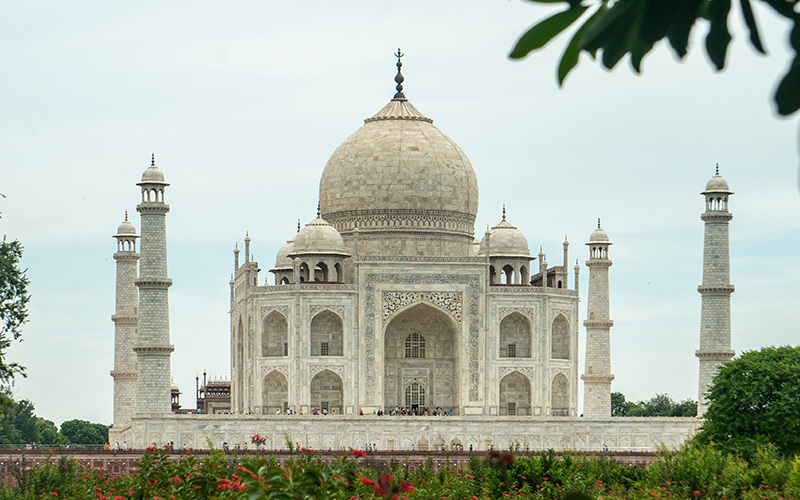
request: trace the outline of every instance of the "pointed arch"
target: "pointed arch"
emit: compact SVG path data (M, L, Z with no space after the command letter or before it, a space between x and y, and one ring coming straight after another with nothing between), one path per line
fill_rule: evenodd
M502 268L502 284L512 285L516 283L516 271L512 265L508 264Z
M499 390L499 414L512 416L517 415L531 415L531 387L530 380L523 374L517 371L508 374L500 381Z
M263 319L262 342L262 357L279 357L288 356L288 323L286 317L278 311L272 311Z
M530 358L532 354L531 343L531 324L528 318L518 312L513 312L502 319L500 323L499 348L499 357L504 358Z
M335 280L336 282L340 283L344 282L343 269L341 263L337 262L334 266L333 270L335 274Z
M314 376L311 382L311 406L312 410L316 409L323 413L334 414L343 415L343 383L341 378L331 371L326 369Z
M343 356L343 321L338 315L326 309L318 314L312 319L310 327L310 342L311 356Z
M570 344L569 323L563 314L559 314L553 321L551 328L551 358L569 360L571 351Z
M276 370L273 370L264 377L262 385L262 415L283 414L288 406L288 381L284 375Z
M426 409L430 412L437 408L458 414L461 391L458 367L460 363L459 354L460 328L450 313L425 301L417 301L412 305L397 312L387 321L384 333L384 411L389 412L398 407L422 414ZM406 406L406 390L412 382L418 384L420 389L412 389L417 395L424 394L424 406L411 398L411 406Z
M319 282L329 282L329 269L326 263L320 260L315 266L315 272L314 281Z
M566 376L562 373L558 373L552 380L551 389L551 416L569 416L569 383Z

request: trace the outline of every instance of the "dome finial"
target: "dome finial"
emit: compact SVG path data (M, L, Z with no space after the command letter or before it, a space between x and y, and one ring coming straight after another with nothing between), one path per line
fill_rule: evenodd
M502 213L502 220L505 221L506 219L506 209L505 204L503 204Z
M600 219L598 216L598 224L597 228L600 229L601 229L601 226Z
M715 175L719 175L719 165L717 161L716 166L716 168Z
M127 223L128 219L128 212L126 209L125 214L125 219L124 219Z
M300 219L298 219L297 224L297 232L299 233L301 229L301 224Z
M318 200L317 211L317 218L320 218L321 213L320 208L320 203Z
M152 152L151 157L151 166L155 166L154 152L153 154Z
M396 88L397 92L394 96L392 100L407 100L403 93L403 88L402 83L404 82L404 78L401 72L402 63L401 60L404 54L400 51L399 47L397 51L394 55L397 57L397 61L396 65L398 69L397 75L394 80L397 84Z

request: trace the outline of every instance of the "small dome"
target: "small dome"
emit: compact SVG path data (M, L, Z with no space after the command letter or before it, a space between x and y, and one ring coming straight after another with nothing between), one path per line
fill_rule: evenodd
M142 175L142 179L140 184L166 184L164 175L162 171L155 165L154 154L151 160L151 165L144 171Z
M292 269L293 267L292 259L288 256L294 252L294 245L295 239L293 238L281 247L276 256L275 269Z
M135 228L132 223L128 221L127 216L126 219L118 226L117 233L118 236L135 236L136 232Z
M591 234L589 239L589 243L606 243L610 242L609 238L607 234L600 226L599 221L598 222L598 226L596 230Z
M179 386L173 381L171 381L170 386L171 391L178 391L179 393Z
M322 218L318 217L301 229L295 238L293 246L293 255L314 253L315 254L338 254L347 255L345 252L343 239L337 230Z
M717 173L708 181L706 185L705 192L730 192L729 187L727 183L724 178Z
M503 220L489 231L489 252L490 256L507 256L530 257L530 253L526 237L514 226L509 223L504 216ZM486 236L480 241L480 253L486 255Z

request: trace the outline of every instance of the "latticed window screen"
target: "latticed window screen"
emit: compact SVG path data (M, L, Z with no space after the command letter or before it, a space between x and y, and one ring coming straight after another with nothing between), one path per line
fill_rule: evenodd
M420 384L415 382L407 386L405 390L405 407L411 407L414 405L420 406L425 406L425 388Z
M327 401L321 401L320 404L320 410L323 411L328 411L329 409L329 402Z
M322 342L321 344L320 351L320 355L323 356L328 356L329 354L329 343L327 342Z
M284 356L288 356L288 343L284 343L283 346L283 354Z
M405 338L405 358L426 358L426 342L424 337L418 333L415 332Z
M517 344L513 343L512 344L508 344L508 348L507 355L508 357L512 358L516 357L516 345Z
M507 410L507 414L511 416L512 415L516 415L516 403L514 402L509 402L508 405Z

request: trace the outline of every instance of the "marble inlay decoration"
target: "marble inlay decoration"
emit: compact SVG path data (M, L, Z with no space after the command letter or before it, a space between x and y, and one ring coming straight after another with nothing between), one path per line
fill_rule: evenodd
M383 324L386 325L387 321L394 313L408 305L421 301L429 302L447 311L457 322L460 326L462 323L462 292L431 292L385 291L383 294Z

